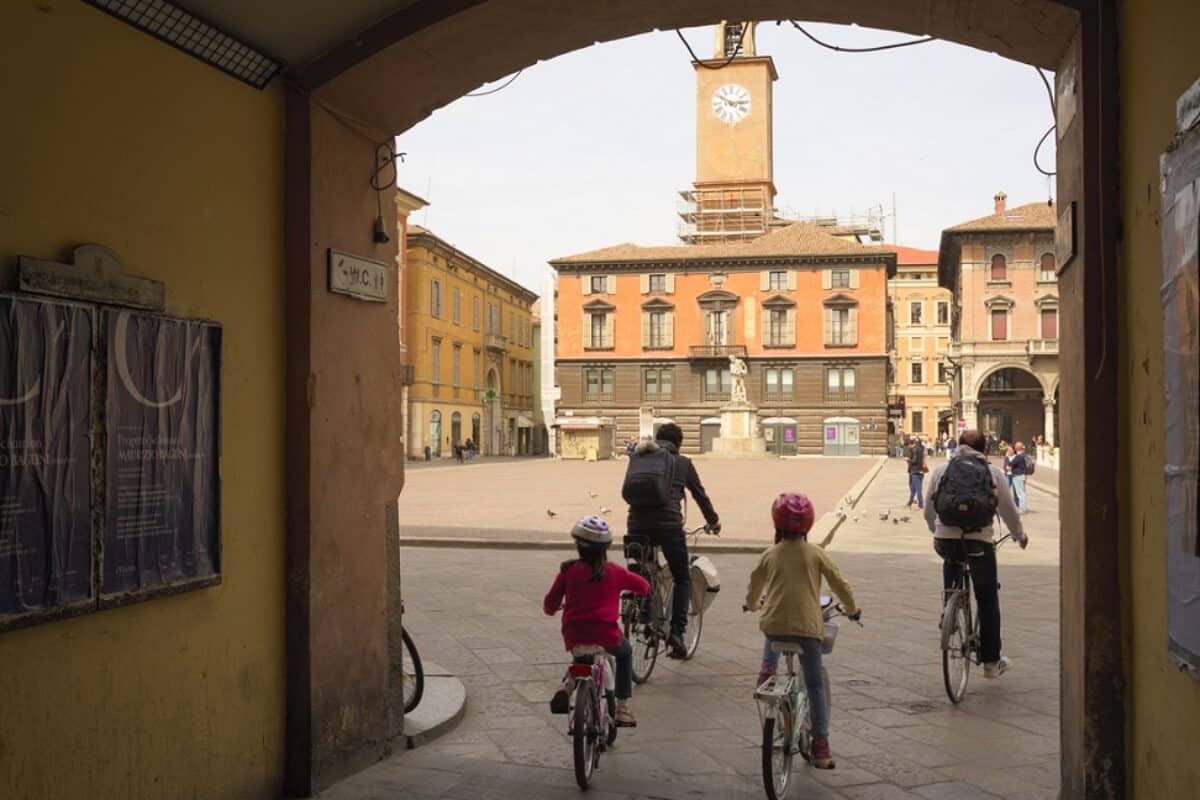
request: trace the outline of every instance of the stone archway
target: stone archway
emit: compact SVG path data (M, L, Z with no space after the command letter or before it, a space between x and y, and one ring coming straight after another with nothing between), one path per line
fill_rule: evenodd
M979 382L977 392L979 415L979 427L993 445L1000 442L1032 441L1035 435L1043 434L1045 387L1035 374L1021 367L1006 366L993 369Z

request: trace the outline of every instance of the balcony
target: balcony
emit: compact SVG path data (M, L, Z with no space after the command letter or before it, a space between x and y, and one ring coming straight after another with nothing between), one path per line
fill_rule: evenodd
M507 338L501 335L494 333L486 333L484 337L484 345L487 350L500 353L506 352L507 348Z
M985 341L951 342L948 355L955 359L962 357L997 357L1002 356L1023 357L1027 355L1027 340L998 340L996 341Z
M1059 339L1032 339L1027 342L1027 352L1030 357L1041 356L1057 356L1059 352Z
M693 345L689 347L689 359L696 361L714 361L727 360L731 355L744 359L747 355L746 346L742 344L730 344L710 345Z

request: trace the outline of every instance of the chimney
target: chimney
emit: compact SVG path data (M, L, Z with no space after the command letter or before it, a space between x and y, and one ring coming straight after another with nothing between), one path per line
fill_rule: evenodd
M999 215L1005 213L1006 209L1006 201L1007 195L1002 191L994 195L994 202L995 214Z

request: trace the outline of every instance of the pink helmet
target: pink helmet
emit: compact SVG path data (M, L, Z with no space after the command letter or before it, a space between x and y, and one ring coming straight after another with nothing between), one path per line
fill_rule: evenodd
M776 531L805 534L810 530L814 522L815 512L812 504L805 494L795 492L783 492L775 500L772 505L771 512Z

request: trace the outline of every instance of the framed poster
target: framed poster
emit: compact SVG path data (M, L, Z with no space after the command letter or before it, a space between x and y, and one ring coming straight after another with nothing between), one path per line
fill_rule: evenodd
M221 329L215 324L122 310L104 310L102 324L107 353L105 417L107 440L103 551L101 575L101 605L127 601L152 590L174 590L218 583L221 569L219 468L219 389Z
M94 311L86 306L0 294L0 630L90 607L94 604L91 465L93 336Z
M1178 663L1200 678L1200 509L1197 502L1200 477L1200 329L1200 129L1180 134L1162 161L1163 282L1161 292L1163 310L1164 404L1164 489L1166 520L1166 562L1168 650Z

